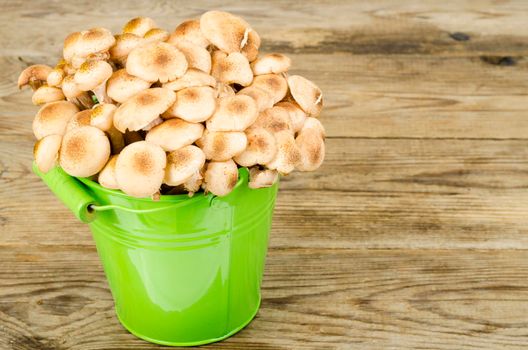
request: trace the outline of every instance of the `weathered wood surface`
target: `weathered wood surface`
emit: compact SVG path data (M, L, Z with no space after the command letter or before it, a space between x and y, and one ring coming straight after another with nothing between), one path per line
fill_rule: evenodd
M522 349L528 348L528 28L528 3L521 1L406 1L308 1L221 1L105 1L95 2L3 1L0 10L0 259L0 349L60 349L148 349L157 348L133 337L120 326L114 315L112 300L87 227L77 222L30 170L32 144L31 121L37 109L30 104L30 91L18 91L14 79L26 65L39 62L55 64L63 38L68 32L101 25L116 31L130 17L146 14L168 29L211 8L223 9L243 15L263 37L263 52L280 51L292 56L295 72L315 80L325 93L325 108L322 119L328 131L327 160L316 173L296 173L283 180L276 210L263 288L263 306L254 322L239 334L210 348L231 349Z

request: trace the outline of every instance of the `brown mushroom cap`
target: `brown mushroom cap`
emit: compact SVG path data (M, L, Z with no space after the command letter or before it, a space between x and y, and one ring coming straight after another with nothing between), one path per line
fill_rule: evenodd
M173 186L177 186L182 184L185 182L195 174L200 172L200 169L205 165L205 155L201 149L193 145L189 145L171 152L167 155L167 165L165 171L164 183Z
M46 82L47 80L47 85L51 87L55 87L61 85L61 84L63 80L66 75L65 68L64 69L65 64L58 64L55 68L51 70L47 77Z
M100 185L106 188L113 189L120 189L115 175L115 167L118 155L113 155L106 164L103 168L98 175L98 181Z
M299 133L295 141L300 153L300 158L296 165L296 168L301 171L313 171L320 167L324 160L325 154L325 150L324 135L321 131L322 125L318 126L315 122L312 126L311 120L319 121L314 118L307 118L305 125Z
M104 61L97 60L99 61L86 61L81 65L79 69L74 76L74 80L80 90L85 91L93 90L102 84L111 77L113 71L111 65Z
M131 33L138 36L142 37L150 30L157 27L157 26L153 19L146 17L136 17L127 22L124 26L122 30L123 33Z
M249 178L248 187L254 189L262 188L266 187L270 187L278 181L279 175L276 170L264 169L259 169L259 167L253 167L249 169Z
M284 108L276 106L265 110L258 115L257 120L253 123L252 127L258 127L263 128L274 134L280 131L286 131L294 135L291 120L288 113Z
M83 110L79 112L76 113L68 122L66 128L66 132L67 132L72 129L84 126L90 126L90 122L91 110L89 109L87 110Z
M206 128L211 131L243 131L257 119L258 111L256 103L254 99L245 95L236 95L231 97L220 98L218 101L218 106L212 117L206 121Z
M259 88L267 92L272 96L274 104L282 100L286 95L288 91L288 85L286 79L280 75L274 74L266 74L262 75L255 76L251 86Z
M113 100L120 103L124 103L130 98L140 92L147 89L151 86L151 83L144 80L135 76L131 75L127 73L126 69L121 69L114 72L107 82L106 87L108 96Z
M105 165L110 155L110 144L104 132L92 126L85 126L74 128L66 132L63 138L60 150L60 165L66 173L72 176L85 177L91 176L98 173Z
M146 32L144 36L144 39L148 42L162 41L166 41L169 38L170 34L166 30L159 28L153 28Z
M211 75L221 82L228 84L239 84L243 86L247 86L251 84L253 80L253 74L248 59L240 53L236 52L230 54L224 58L217 54L217 57L214 58L212 62Z
M32 103L36 105L40 105L51 102L65 100L65 97L61 89L55 87L51 87L47 85L42 85L32 94Z
M51 134L64 135L68 121L79 111L76 105L67 101L58 101L46 104L40 108L33 121L33 130L35 137L39 140L46 136Z
M82 35L80 32L73 32L68 35L64 40L63 47L63 57L67 62L71 62L76 52L78 43L81 39Z
M110 57L113 61L122 65L126 65L126 60L130 52L135 48L145 43L147 41L141 37L131 33L125 33L121 34L115 35L115 44L109 49Z
M293 132L296 133L300 131L304 124L307 117L306 114L295 102L284 101L277 104L274 106L283 108L287 111L290 117Z
M241 49L241 53L245 56L246 56L249 62L253 62L258 56L258 51L261 44L261 40L260 37L256 31L252 30L250 30L247 35L247 40L244 45Z
M238 182L238 170L236 165L233 160L230 159L222 162L213 161L208 163L204 176L204 184L205 190L212 193L217 196L224 196L230 193Z
M182 76L186 71L188 67L187 61L183 53L171 45L163 42L153 42L135 48L129 53L126 64L126 69L128 73L150 82L155 82L159 80L162 83L176 79Z
M200 21L200 29L205 38L211 43L226 53L239 52L243 46L242 43L246 34L250 28L249 24L241 18L226 12L220 11L208 11L201 16Z
M146 141L140 141L127 145L118 156L116 163L115 172L116 178L120 189L127 194L134 197L147 197L156 193L159 189L164 179L166 163L166 155L162 148Z
M178 25L174 31L170 36L167 41L168 43L172 43L175 41L179 41L184 40L192 43L201 47L205 49L210 45L209 41L205 38L200 29L200 21L195 19L196 20L187 20Z
M285 72L290 68L291 64L290 58L282 54L278 53L271 53L273 54L268 54L256 59L255 61L251 63L251 67L255 75L258 75L274 73L276 74L280 73Z
M206 49L199 46L190 42L182 40L174 40L170 43L183 53L188 63L188 68L195 68L209 74L211 70L211 57L209 53Z
M215 92L211 87L206 86L196 87L185 88L176 92L176 102L164 113L163 117L168 118L177 117L190 122L202 122L211 117L215 110L216 104Z
M157 118L173 104L176 98L175 93L171 90L164 88L149 88L138 93L119 106L114 115L114 126L123 133L127 130L136 131L141 129Z
M308 117L305 121L302 128L301 127L301 131L308 129L314 129L320 137L324 139L326 135L326 132L323 125L322 124L317 118L312 117Z
M295 75L288 77L288 85L292 96L300 107L310 116L315 117L319 115L323 105L323 100L321 91L314 83L303 77L298 75Z
M242 166L249 167L258 164L265 164L273 160L276 154L277 150L276 142L273 134L262 128L250 128L245 131L247 138L247 147L242 153L234 157L236 163Z
M159 145L166 151L173 151L193 143L201 137L205 127L199 123L191 123L178 118L172 118L149 130L146 136L146 141Z
M291 132L283 130L274 134L277 144L278 150L273 160L265 165L270 169L274 169L278 171L281 175L286 175L293 171L295 167L299 162L301 158L301 155L299 149Z
M113 117L115 112L118 107L113 104L107 103L99 104L92 109L91 108L90 121L90 125L94 126L104 131L109 131L113 126Z
M74 33L70 36L66 38L64 50L67 50L66 41L68 41L68 47L71 51L64 55L64 58L68 61L73 61L75 57L84 58L90 55L108 51L115 43L115 39L111 32L107 29L98 27L83 31L78 34Z
M79 106L82 106L86 108L91 108L93 105L93 101L91 97L88 92L80 90L74 80L74 76L68 75L63 79L62 84L62 90L67 100L72 102Z
M62 139L61 135L51 134L53 135L48 135L36 142L33 153L34 153L35 162L38 168L41 172L46 173L53 168L56 164L61 143Z
M170 89L174 91L178 91L185 88L192 87L198 87L205 86L216 87L216 79L210 75L200 70L193 68L189 68L183 76L173 81L168 82L163 84L162 86Z
M46 65L38 64L37 65L33 65L26 68L21 72L18 78L18 87L19 89L27 85L31 85L34 90L38 88L41 84L47 80L47 77L52 70L52 68Z
M254 99L257 104L258 110L260 113L266 109L273 107L274 102L272 96L266 91L259 88L252 86L244 88L237 92L238 95L246 95Z
M206 129L200 139L195 142L204 152L206 156L206 159L217 161L225 161L238 155L246 149L247 143L247 138L244 132L213 132Z

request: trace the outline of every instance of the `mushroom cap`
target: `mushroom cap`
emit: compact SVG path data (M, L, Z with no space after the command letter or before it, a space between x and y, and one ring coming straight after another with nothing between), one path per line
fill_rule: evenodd
M277 53L271 53L273 54L268 54L256 59L256 60L251 63L251 67L253 71L254 75L258 75L274 73L276 74L280 73L285 72L290 68L291 64L291 59L283 54Z
M204 176L204 183L206 191L210 192L217 196L224 196L230 193L236 185L238 181L238 169L233 160L229 159L229 160L220 162L214 161L208 163Z
M199 191L203 182L203 177L201 171L195 173L183 183L183 188L187 191L189 192L189 196L192 196L195 192Z
M171 90L164 88L151 88L142 91L133 96L118 107L114 114L114 126L123 133L127 130L136 131L141 129L157 118L173 104L176 98L175 93Z
M91 176L97 174L104 166L108 160L110 155L110 143L104 132L97 128L90 126L81 126L83 127L74 128L66 132L62 140L59 159L60 165L66 173L72 176L83 177Z
M135 76L131 75L127 73L126 69L121 69L114 72L107 82L106 87L106 91L108 96L113 100L117 102L122 103L126 102L127 100L141 91L148 89L151 85L151 83L144 80Z
M191 123L178 118L172 118L152 128L147 134L145 140L160 146L166 151L173 151L193 143L203 135L204 127L201 123Z
M65 96L60 88L52 87L46 85L42 85L32 94L32 103L36 105L40 105L51 102L65 100Z
M258 113L257 105L254 99L245 95L234 95L236 96L226 97L218 99L218 106L212 117L206 121L206 128L211 131L243 131L257 119Z
M169 37L170 33L163 29L159 28L153 28L149 30L149 31L145 33L144 38L148 42L162 41L162 42L166 41Z
M129 53L126 64L126 69L128 73L150 82L155 82L159 80L162 83L176 79L182 76L186 71L188 67L187 61L183 53L171 45L163 42L153 42L135 48Z
M62 89L63 93L67 99L70 99L75 98L79 96L84 93L78 86L75 81L73 75L69 75L65 77L64 78L62 82Z
M248 61L251 62L255 60L258 56L258 51L261 44L261 40L260 37L256 31L252 30L250 30L247 36L247 40L241 50L242 54L247 57Z
M253 123L252 127L260 127L265 129L274 134L280 131L286 131L294 135L291 120L288 113L284 108L275 106L265 110L259 114L257 120Z
M148 17L136 17L127 22L124 26L122 30L123 33L131 33L136 35L142 37L150 30L157 27L157 26L154 20Z
M286 95L288 91L288 84L285 78L280 75L274 74L265 74L261 75L255 76L253 81L251 85L253 87L257 87L267 92L272 96L274 104L282 100Z
M206 129L204 132L202 137L195 142L204 152L207 160L221 161L225 161L238 155L246 149L247 143L247 138L245 132L213 132Z
M215 110L216 106L215 90L208 86L203 86L199 87L195 87L185 88L176 92L176 102L164 113L163 117L168 118L177 117L190 122L202 122L211 117Z
M218 82L216 86L215 93L216 97L218 98L222 98L226 97L235 96L235 91L231 85L220 82Z
M98 181L100 185L106 188L113 189L120 189L115 175L115 168L118 155L113 155L106 164L103 168L98 175Z
M312 129L316 130L318 135L322 138L324 139L326 135L326 132L323 125L322 124L317 118L311 117L307 117L300 131L303 131L307 129Z
M261 112L266 109L273 107L274 102L272 96L266 91L259 88L253 86L249 86L244 88L237 92L238 95L246 95L254 99L257 105L258 111Z
M120 189L125 193L134 197L147 197L156 193L159 189L163 181L165 175L166 159L166 155L162 148L146 141L139 141L128 145L122 150L117 159L115 169L116 178Z
M72 129L84 126L90 126L90 121L91 111L92 110L88 109L76 113L68 122L66 128L66 132L67 132Z
M35 117L32 126L35 137L39 140L46 136L51 134L64 135L68 121L79 111L76 105L67 101L57 101L46 104L40 108Z
M249 167L258 164L265 164L273 160L277 151L277 145L273 134L262 128L250 128L246 130L247 142L247 147L242 153L234 157L236 163L242 166Z
M209 46L209 42L202 33L200 29L200 21L196 19L187 20L178 25L175 29L170 35L167 42L172 44L175 41L179 41L184 40L192 43L201 47L205 49Z
M163 86L172 90L175 91L190 87L196 87L205 86L216 87L216 79L210 75L198 69L193 68L189 68L183 76L177 79L163 84Z
M74 56L76 52L78 43L81 39L82 35L80 32L73 32L68 35L64 40L63 47L63 57L67 62L71 62L71 61Z
M51 87L59 86L62 82L66 74L66 73L62 67L55 67L55 68L51 70L47 77L46 82L47 80L47 85Z
M41 172L46 173L53 168L56 164L61 143L62 139L62 135L51 134L53 135L48 135L41 139L36 142L34 148L33 152L35 160L36 165Z
M113 72L111 65L105 61L98 60L96 61L85 61L80 67L77 71L74 76L74 80L80 90L85 91L93 90L100 85L110 78Z
M313 171L320 167L324 160L325 154L325 144L319 128L315 127L303 127L295 141L300 153L300 158L296 165L296 169L303 171ZM315 118L306 118L310 120Z
M292 96L299 106L310 116L318 116L323 106L323 100L321 91L314 83L307 79L301 76L297 75L292 76L288 77L288 85Z
M211 69L211 56L208 51L204 48L200 46L190 42L183 40L174 40L170 43L183 53L188 63L188 68L195 68L200 70L206 73L210 73Z
M147 41L143 38L131 33L125 33L121 34L115 35L115 44L109 49L110 57L113 61L124 65L126 63L126 59L130 52L135 48L141 45Z
M241 18L229 13L221 11L209 11L201 15L200 22L200 30L206 39L221 50L227 53L240 52L245 34L250 28L249 24Z
M98 27L89 29L89 30L80 32L80 36L74 33L72 38L70 38L72 46L71 47L73 55L69 60L65 54L64 58L68 61L71 61L75 56L80 57L86 57L92 54L107 51L115 44L115 38L109 30L105 28ZM65 50L66 48L66 40L65 42Z
M251 84L253 80L253 74L248 59L240 53L235 52L228 55L224 58L217 54L217 57L214 58L212 62L211 75L221 82L228 84L239 84L243 86L247 86Z
M24 69L20 74L18 78L18 87L19 89L33 82L45 82L49 74L53 69L47 65L37 64L36 65L32 65Z
M205 155L201 149L193 145L189 145L171 152L167 157L167 165L165 171L164 183L171 186L177 186L185 182L195 174L200 172L200 169L205 165Z
M249 178L248 187L254 189L262 188L266 187L270 187L278 181L279 175L276 170L265 169L261 169L258 167L253 167L249 169Z
M295 102L284 101L276 104L275 106L283 108L287 111L290 117L293 132L296 133L300 131L304 124L307 117L306 114Z
M113 117L117 107L116 105L108 103L97 104L91 111L90 118L90 125L94 126L104 131L109 131L113 126Z
M291 132L283 130L274 134L278 149L276 154L272 161L265 164L269 169L274 169L278 171L281 175L286 175L293 171L295 167L299 162L301 158L301 155L299 149Z

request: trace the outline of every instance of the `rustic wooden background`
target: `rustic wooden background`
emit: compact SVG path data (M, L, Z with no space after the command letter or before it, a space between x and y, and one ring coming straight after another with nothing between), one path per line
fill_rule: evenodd
M179 22L214 7L243 15L263 37L263 52L283 51L294 59L293 71L314 80L325 92L326 107L321 118L328 131L326 163L317 173L295 174L283 180L276 210L263 287L263 304L258 316L245 330L210 349L522 349L528 348L528 94L528 1L253 1L108 1L45 1L1 1L0 11L0 349L84 350L151 349L158 347L136 339L121 327L114 315L112 299L87 226L79 224L30 170L33 140L30 123L37 108L30 104L30 91L18 91L14 80L25 66L35 63L55 64L63 38L69 32L100 25L116 31L130 18L139 15L152 16L161 26L172 30Z

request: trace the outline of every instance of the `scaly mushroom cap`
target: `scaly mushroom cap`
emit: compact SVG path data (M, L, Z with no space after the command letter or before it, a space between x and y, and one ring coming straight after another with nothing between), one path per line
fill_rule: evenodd
M152 18L146 17L136 17L127 22L124 26L122 30L123 33L131 33L136 35L142 37L150 30L158 27Z
M41 105L47 103L58 101L65 100L65 97L61 89L55 87L51 87L47 85L42 85L32 94L32 103L36 105Z
M294 75L289 77L288 78L288 85L292 96L299 106L310 116L315 117L319 115L321 110L323 106L323 100L321 91L314 83L303 77L298 75Z
M274 74L265 74L261 75L255 76L253 82L250 86L259 88L267 92L272 96L274 104L282 100L286 95L288 91L288 84L285 78L280 75Z
M167 165L165 171L164 183L171 186L177 186L185 182L195 174L200 172L200 169L205 165L205 155L201 149L193 145L189 145L171 152L167 155Z
M55 87L61 85L61 84L63 80L66 75L66 73L63 68L58 68L56 67L48 74L47 79L47 85L51 87Z
M305 124L295 140L300 152L300 158L296 165L296 168L301 171L313 171L320 167L324 160L325 154L324 129L318 120L314 118L307 118Z
M114 72L107 82L106 86L106 90L109 97L116 102L123 103L133 96L142 91L151 87L151 83L144 80L135 76L131 75L127 73L126 69L121 69Z
M271 108L267 109L260 113L257 119L253 124L252 127L258 127L263 128L274 134L281 131L286 131L294 135L291 120L288 113L284 108L275 106Z
M62 83L62 87L63 93L67 99L70 99L75 98L80 95L84 93L77 85L74 79L74 75L68 75L63 79Z
M145 33L144 38L147 42L152 42L159 41L163 42L167 40L169 38L170 34L166 30L159 28L153 28L149 30L149 31Z
M187 61L183 53L171 45L163 42L154 42L134 48L128 56L126 64L126 69L128 73L150 82L155 82L159 80L162 83L176 79L182 76L186 71L188 67Z
M250 128L246 130L247 142L247 147L242 153L234 157L235 162L242 166L249 167L258 164L265 164L273 160L276 154L277 150L276 142L273 134L266 130L261 128Z
M200 29L205 38L211 43L226 53L239 52L244 45L243 44L244 37L248 35L250 28L249 24L241 18L226 12L218 11L208 11L201 16L200 21Z
M283 130L278 132L274 134L278 149L276 154L273 160L265 165L270 169L274 169L278 171L281 175L286 175L293 171L295 167L299 162L301 158L301 155L299 149L291 132Z
M324 139L326 135L326 132L321 122L316 118L312 117L308 117L305 121L301 130L312 129L316 130L320 137Z
M115 172L115 168L118 155L113 155L106 164L103 168L98 175L98 183L102 186L109 189L120 189L116 179Z
M176 98L175 93L171 90L164 88L149 88L138 93L119 106L114 115L114 126L123 133L127 130L136 131L141 129L157 118L173 104Z
M294 102L283 101L285 102L278 102L275 106L283 108L287 111L290 117L293 132L296 133L300 131L304 124L307 117L305 112Z
M188 68L195 68L200 70L208 74L211 70L211 57L208 51L204 48L190 42L182 40L174 40L170 43L183 53L188 63Z
M33 121L33 130L35 137L39 140L46 136L51 134L64 135L68 121L79 111L76 105L67 101L58 101L46 104L40 108Z
M18 88L20 89L25 86L30 85L34 91L44 82L46 82L47 78L49 74L52 70L52 68L46 65L38 64L36 65L32 65L24 69L20 74L18 78Z
M262 188L266 187L270 187L278 181L279 175L276 170L264 169L260 169L257 167L253 167L249 169L249 178L248 187L254 189Z
M72 38L68 37L66 40L71 40L69 48L71 48L73 56L68 59L65 54L64 58L68 61L72 61L73 63L75 57L84 58L90 55L108 51L115 43L115 39L111 32L107 29L98 27L83 31L78 34L74 33ZM66 41L65 42L65 51L66 49Z
M92 110L88 109L87 110L83 110L75 114L68 122L66 128L66 132L75 128L86 126L90 126L90 119L91 111Z
M274 102L272 96L266 91L256 87L250 86L237 92L238 95L246 95L254 99L257 105L258 111L261 112L269 108L273 107Z
M274 73L276 74L280 73L285 72L290 68L291 64L290 58L282 54L276 53L271 53L273 54L268 54L256 59L255 61L251 63L251 67L253 71L254 75L258 75Z
M187 88L177 91L175 103L164 113L163 117L168 118L177 117L187 121L195 123L204 121L211 117L215 110L216 106L215 92L214 92L213 88L206 86L194 87Z
M170 89L174 91L178 91L184 89L184 88L205 86L216 87L216 79L210 75L200 70L193 68L189 68L183 76L173 81L167 82L162 86Z
M236 165L233 160L230 159L226 161L220 162L213 161L208 163L204 176L204 185L206 191L212 193L217 196L224 196L230 193L238 182L238 170Z
M91 176L97 174L104 166L108 160L110 155L110 143L103 131L91 126L84 126L69 130L64 136L61 144L59 161L62 168L65 172L72 176L83 177Z
M71 62L76 52L78 43L83 35L79 32L74 32L70 34L64 39L63 48L63 57L67 62Z
M202 136L196 143L204 152L207 160L221 161L225 161L238 155L246 149L247 143L247 138L244 132L211 132L206 129Z
M90 125L94 126L104 131L109 131L113 126L113 117L115 112L118 107L113 104L107 103L99 104L92 109L91 108L90 121Z
M44 137L35 143L34 150L33 152L36 165L41 172L46 173L53 168L56 164L61 143L62 139L61 135L52 134Z
M164 179L166 163L166 155L162 148L158 146L145 141L139 141L126 146L118 156L116 163L115 170L116 179L120 189L127 194L134 197L147 197L156 193L159 189Z
M81 65L79 69L74 76L74 80L80 90L85 91L93 90L102 84L111 77L113 71L111 65L105 61L86 61Z
M125 33L121 34L115 35L115 44L109 49L110 57L113 61L122 65L126 64L127 57L132 50L146 42L144 38L131 33Z
M205 38L200 29L200 21L196 19L194 20L187 20L178 25L168 39L167 42L172 44L175 41L179 41L184 40L192 43L201 47L205 49L210 45L209 41Z
M260 37L256 31L252 30L250 30L247 35L247 40L244 45L241 50L241 53L245 56L246 56L249 62L253 62L258 56L258 51L261 44L261 40Z
M214 77L219 81L228 84L239 84L243 86L247 86L251 84L253 80L253 74L248 59L240 53L236 52L230 54L224 58L219 55L213 59L212 63L211 74Z
M220 98L218 101L218 107L211 118L206 123L207 129L211 131L243 131L257 119L258 113L256 102L251 97L244 95L237 95L230 97Z
M146 135L146 140L161 147L166 151L173 151L193 143L203 135L204 127L201 123L191 123L178 118L172 118L152 128Z

